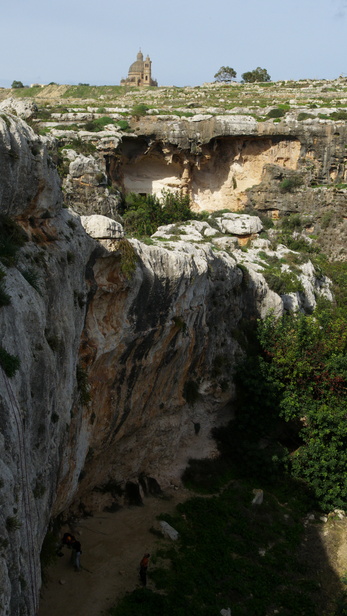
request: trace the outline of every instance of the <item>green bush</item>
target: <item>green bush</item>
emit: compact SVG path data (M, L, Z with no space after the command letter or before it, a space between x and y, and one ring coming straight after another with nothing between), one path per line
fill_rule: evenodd
M291 293L299 292L303 292L304 290L303 286L300 280L292 272L286 271L282 271L279 270L275 271L264 271L263 274L267 283L271 290L272 290L280 295Z
M76 138L63 145L59 145L59 151L66 149L74 149L77 153L81 153L85 155L93 154L96 150L96 146L92 143L87 141L83 141L79 138Z
M12 532L19 529L21 526L22 525L18 518L14 517L7 517L6 522L6 527L9 532Z
M305 112L300 112L297 117L298 122L299 121L303 121L307 119L315 119L313 118L317 117L312 114Z
M285 116L285 110L280 108L273 108L267 113L267 117L270 118L280 118Z
M292 214L281 219L281 226L284 231L290 231L288 232L298 231L302 229L303 225L303 223L301 219L300 214Z
M135 117L138 117L145 116L149 108L148 106L142 103L141 103L134 105L134 106L131 111L131 115Z
M280 190L285 193L289 192L293 192L293 190L302 186L303 185L303 181L302 177L297 175L294 176L294 175L284 179L280 184Z
M84 128L86 131L91 132L99 132L103 130L106 125L115 124L115 121L111 118L107 116L103 116L103 117L91 120L85 123Z
M136 265L138 261L138 257L136 252L133 246L130 242L124 239L118 241L118 251L120 255L121 260L120 265L123 276L127 279L131 279L134 274L136 269Z
M312 317L303 315L287 316L279 322L270 317L259 325L259 338L268 360L262 364L264 378L269 390L277 393L277 408L287 422L297 422L301 442L289 459L291 471L294 476L305 481L313 490L323 509L328 510L335 507L345 508L347 504L347 427L345 419L345 390L347 386L347 317L345 307L341 310L331 307L315 313Z
M0 365L3 369L5 373L8 377L13 377L16 372L19 368L20 364L20 359L16 356L14 356L9 353L0 345Z
M0 214L0 261L7 266L13 266L15 265L19 248L23 246L28 239L27 235L23 229L13 220L4 214Z
M334 215L333 211L329 210L331 211L326 212L322 215L320 223L322 228L322 229L326 230L330 225L331 221L332 222Z
M177 222L182 222L193 219L201 219L201 215L195 214L191 211L189 197L181 194L167 192L163 192L161 200L154 195L142 196L137 194L131 193L126 197L121 210L124 222L124 229L129 234L134 234L138 236L149 236L153 234L159 226Z
M347 111L343 110L338 110L340 111L333 112L330 114L330 118L336 120L347 120Z
M81 404L85 406L90 402L91 398L90 389L88 379L88 375L86 371L80 363L76 367L76 376L77 386L79 393L79 400Z
M116 123L117 126L123 131L125 131L129 129L129 123L125 120L118 120Z
M33 268L29 268L20 272L22 275L30 285L39 293L41 293L40 284L40 280L38 272L34 269Z
M4 285L5 272L0 268L0 307L3 306L9 305L11 300L10 297L6 292L3 285Z

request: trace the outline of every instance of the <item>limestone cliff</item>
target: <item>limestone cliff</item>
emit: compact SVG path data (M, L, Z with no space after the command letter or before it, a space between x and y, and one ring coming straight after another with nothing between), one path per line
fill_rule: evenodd
M202 114L182 119L165 116L149 116L132 121L132 133L121 134L115 127L107 132L94 133L52 130L62 144L68 144L79 137L86 146L92 144L95 151L87 156L68 150L62 151L65 168L64 186L66 203L82 214L99 213L115 217L121 191L160 195L163 190L180 190L190 195L194 208L199 211L256 209L275 219L294 213L300 213L306 221L310 232L318 236L326 252L336 259L346 258L345 236L346 179L346 149L347 131L345 122L315 118L301 122L292 114L275 123L271 120L259 122L249 115L232 115L214 116ZM288 189L283 188L286 181Z
M245 219L231 232L232 214L220 220L216 239L210 224L198 223L182 230L182 237L171 239L170 230L162 229L153 245L120 238L119 227L112 221L93 234L87 220L63 206L59 180L48 148L53 144L37 135L17 117L3 114L0 118L0 180L1 214L16 220L27 236L13 261L2 259L3 287L9 299L0 308L1 349L20 361L12 377L4 359L0 371L0 488L2 533L0 543L0 565L1 609L12 616L36 614L40 581L40 550L50 519L72 507L76 511L91 507L97 490L113 487L104 497L104 504L140 495L140 491L176 482L189 457L214 455L214 444L209 435L212 427L227 421L232 415L233 385L231 376L242 351L243 324L271 309L281 315L285 300L269 289L259 267L248 262L248 276L237 263L245 260L236 238L244 234L255 239L262 225L258 219L251 224ZM315 276L313 270L304 273L306 285L300 300L314 301ZM6 218L2 218L2 249L7 243L3 231ZM321 292L329 293L327 283Z

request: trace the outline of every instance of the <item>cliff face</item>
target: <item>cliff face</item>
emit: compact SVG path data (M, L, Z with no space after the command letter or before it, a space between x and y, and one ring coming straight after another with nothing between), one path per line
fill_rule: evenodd
M15 261L2 264L4 288L11 302L0 307L1 348L21 361L13 377L0 368L0 485L2 533L0 547L0 577L2 613L14 616L36 613L40 580L40 549L50 519L72 506L75 511L120 501L124 498L139 499L143 490L152 490L178 480L189 458L215 454L210 428L227 421L232 415L233 384L230 376L243 351L240 345L244 324L271 309L281 315L283 300L268 288L257 265L246 278L238 264L243 258L236 239L229 237L230 219L221 220L219 238L212 242L213 231L208 224L183 229L179 240L146 245L134 240L119 239L111 221L106 231L87 235L77 214L63 207L58 176L46 147L52 144L40 138L17 117L1 115L0 120L1 213L14 218L28 236ZM261 225L245 229L246 236L256 238ZM226 160L237 146L228 139ZM290 150L296 158L299 148L294 144ZM105 172L113 166L107 158ZM90 190L99 190L96 182ZM138 142L132 137L135 150Z

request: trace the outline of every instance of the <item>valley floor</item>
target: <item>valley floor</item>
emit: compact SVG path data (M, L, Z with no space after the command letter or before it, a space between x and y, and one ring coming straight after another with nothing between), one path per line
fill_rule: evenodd
M192 492L182 489L169 491L164 498L151 497L146 499L143 507L125 507L115 513L101 512L92 517L79 520L73 531L82 544L81 572L75 572L70 562L70 551L65 548L63 557L59 558L48 570L48 582L42 589L39 616L106 616L108 609L125 594L140 586L138 576L139 562L145 552L153 553L159 540L150 529L159 529L158 515L162 513L171 513L177 504L192 496ZM335 614L335 599L347 586L340 580L347 577L347 519L332 518L326 523L321 523L316 515L316 520L308 522L302 547L302 557L308 564L314 578L319 582L322 605L327 606L324 611L324 616ZM149 578L148 587L154 589L154 585ZM72 529L62 528L62 533Z
M58 559L48 570L48 584L42 587L39 616L98 616L107 611L123 595L134 590L139 584L138 570L140 560L145 552L152 552L159 539L150 531L151 527L159 530L159 523L156 518L160 513L171 513L177 504L189 497L191 493L183 489L176 490L172 489L164 498L148 497L143 507L126 507L114 513L100 512L91 517L80 520L74 529L74 534L82 544L81 572L75 572L70 562L70 550L63 548L64 556ZM62 527L62 534L71 529ZM152 586L149 579L148 588Z

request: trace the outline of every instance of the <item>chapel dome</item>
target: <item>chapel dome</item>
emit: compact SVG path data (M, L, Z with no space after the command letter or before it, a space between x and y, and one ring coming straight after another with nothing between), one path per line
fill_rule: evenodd
M131 65L129 69L129 73L142 73L143 71L143 66L144 62L143 59L143 55L141 51L140 50L137 54L137 60L133 63Z
M138 60L131 64L131 65L129 69L129 73L140 72L144 71L143 70L143 60Z

